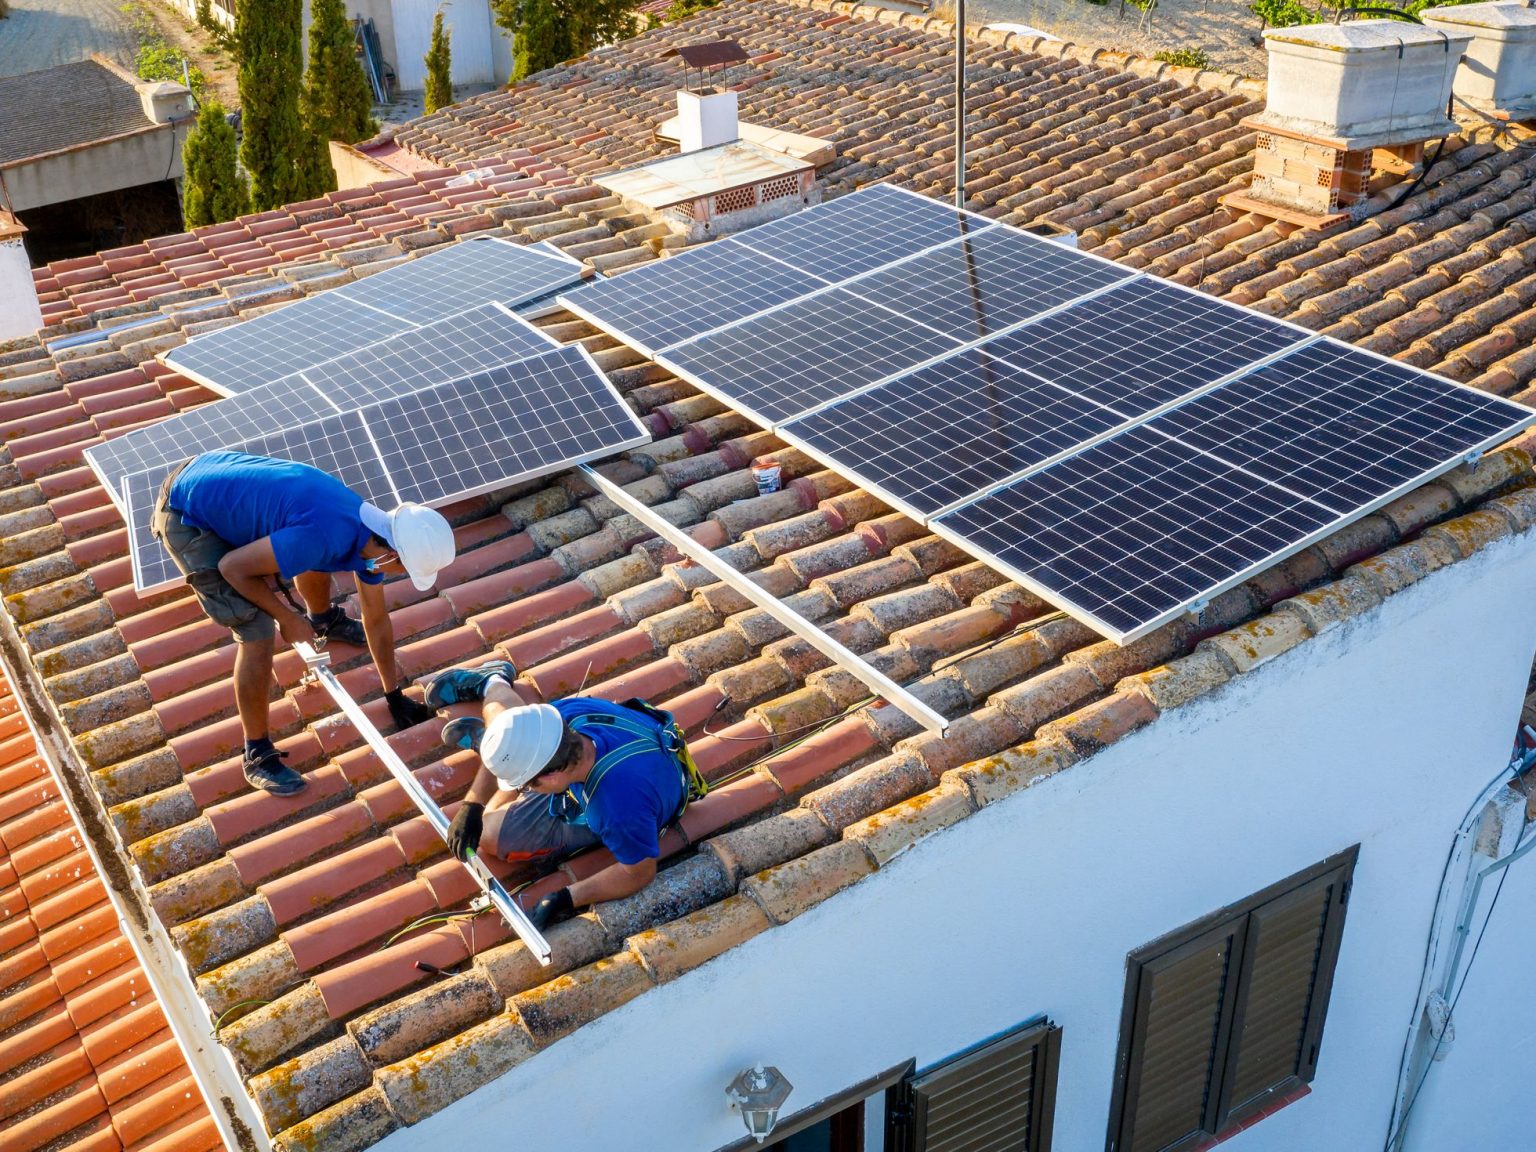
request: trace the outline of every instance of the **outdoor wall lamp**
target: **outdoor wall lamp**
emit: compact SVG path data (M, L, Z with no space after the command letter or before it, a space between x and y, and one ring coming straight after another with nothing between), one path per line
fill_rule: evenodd
M748 1131L758 1143L764 1142L776 1124L781 1107L792 1091L792 1086L776 1067L758 1064L740 1072L726 1089L727 1098L740 1109L743 1121Z

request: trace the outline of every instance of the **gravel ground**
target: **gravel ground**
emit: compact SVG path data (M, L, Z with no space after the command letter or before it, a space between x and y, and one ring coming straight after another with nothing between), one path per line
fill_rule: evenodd
M1101 7L1084 0L975 0L967 5L967 25L998 22L1021 23L1071 42L1114 48L1147 56L1163 50L1200 49L1208 55L1212 69L1261 79L1266 73L1266 51L1250 42L1259 35L1260 21L1249 9L1247 0L1158 0L1149 17L1127 2L1122 17L1119 0L1110 0Z
M133 70L137 43L130 19L119 8L120 0L12 0L10 18L0 21L0 75L15 75L87 59L92 52L100 52Z

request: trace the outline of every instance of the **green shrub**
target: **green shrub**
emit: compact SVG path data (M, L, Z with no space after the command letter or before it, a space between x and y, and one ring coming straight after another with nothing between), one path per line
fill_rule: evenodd
M206 75L197 66L188 64L185 74L183 68L183 56L156 34L140 41L135 70L141 79L153 81L167 81L180 84L190 78L190 86L196 100L201 104L207 85Z
M426 69L424 96L424 111L429 114L453 104L451 73L451 30L445 29L443 12L439 10L434 16L429 49L423 59Z
M1321 15L1294 0L1254 0L1250 5L1250 10L1260 17L1266 27L1280 28L1321 22Z
M1156 52L1152 58L1157 61L1180 67L1187 67L1199 69L1209 68L1210 62L1208 54L1201 48L1181 48L1174 50L1167 50Z

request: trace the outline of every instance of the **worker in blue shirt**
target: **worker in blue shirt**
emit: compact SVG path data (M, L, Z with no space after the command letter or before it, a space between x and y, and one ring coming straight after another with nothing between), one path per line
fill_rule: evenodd
M667 734L677 732L669 717L637 702L626 705L580 696L542 704L531 689L513 685L516 670L508 661L492 661L477 668L443 672L427 683L426 704L438 708L468 700L482 700L481 718L461 717L444 726L444 743L477 751L482 764L449 829L449 850L462 861L473 851L513 861L552 864L599 843L611 850L616 862L602 871L543 897L528 913L537 928L582 906L627 896L643 888L656 875L661 833L680 813L690 793L688 769L669 748Z
M268 732L268 711L276 633L290 644L328 638L370 649L393 718L402 728L430 718L433 711L404 695L382 585L385 575L406 573L420 591L432 588L438 572L455 558L453 531L439 512L405 503L386 514L327 473L304 464L222 450L194 457L173 470L161 488L152 517L152 534L164 544L212 620L230 628L238 642L233 685L244 737L244 776L252 786L277 795L291 795L306 787L302 775L285 765ZM352 572L361 608L361 623L332 603L331 573ZM288 592L288 581L297 590L298 601Z

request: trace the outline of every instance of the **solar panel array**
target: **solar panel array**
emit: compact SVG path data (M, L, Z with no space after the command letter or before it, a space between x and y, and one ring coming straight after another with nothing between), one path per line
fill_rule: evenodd
M165 364L225 395L238 394L354 350L364 349L386 338L435 322L493 299L513 307L543 298L582 279L581 265L549 245L526 246L494 238L466 240L335 289L310 295L259 317L204 334L163 355Z
M1517 405L894 187L881 185L560 297L566 305L1119 642L1131 641L1410 489L1536 423L1536 413Z
M334 475L369 501L387 508L406 500L438 505L503 486L513 479L530 478L648 442L651 436L584 348L563 346L470 376L399 394L349 411L289 425L221 448L310 464ZM162 483L184 456L124 476L119 484L130 528L135 586L148 592L179 580L180 572L150 532L152 512Z

